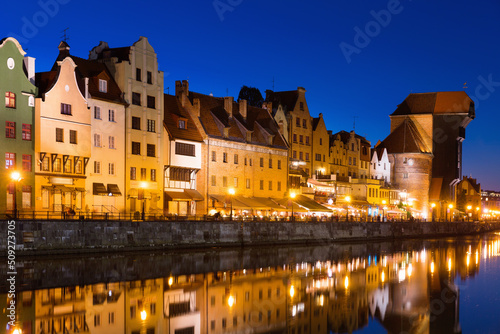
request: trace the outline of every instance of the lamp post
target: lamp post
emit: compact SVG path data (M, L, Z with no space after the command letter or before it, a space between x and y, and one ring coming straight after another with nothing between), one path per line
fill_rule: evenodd
M473 208L471 207L473 206L469 205L467 207L467 220L469 223L470 219L470 215L471 215L473 214L468 212Z
M349 216L348 218L349 210L348 212L349 208L349 203L351 202L351 198L350 196L346 196L345 198L346 204L347 202L346 211L346 221L349 221Z
M11 178L14 183L14 192L13 197L14 197L13 201L14 207L14 218L17 219L18 212L17 207L17 183L21 181L22 180L21 175L19 172L15 171L11 173Z
M294 219L293 204L293 200L296 196L296 193L294 192L292 192L289 194L291 206L291 220L293 223Z
M233 219L233 197L235 193L235 189L234 188L230 188L228 192L229 192L230 196L230 221L234 220Z
M476 207L476 220L479 221L479 212L480 208L478 207Z
M435 219L435 216L434 218L436 204L435 203L431 203L431 217L433 223Z
M453 204L450 203L448 206L449 210L447 211L450 211L450 222L452 218L453 217L451 209L452 211L453 207Z
M386 206L385 206L387 202L385 201L387 200L382 200L383 210L382 222L384 222L385 218L385 212Z
M147 187L147 183L145 182L141 182L140 187L141 187L142 197L143 202L142 205L142 215L141 217L144 222L145 218L145 190Z

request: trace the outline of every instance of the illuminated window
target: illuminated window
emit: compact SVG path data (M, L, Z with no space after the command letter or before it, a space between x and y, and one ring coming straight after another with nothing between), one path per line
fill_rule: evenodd
M31 185L23 185L22 188L22 208L25 209L30 209L32 206L32 200L31 202L32 195L32 189Z
M61 103L61 114L70 115L72 115L71 105L69 104Z
M50 170L49 159L48 157L44 157L43 161L42 162L41 170L44 171L48 171Z
M60 158L56 158L53 162L53 172L61 172L61 160Z
M26 171L31 172L32 170L32 156L30 155L23 154L22 157L22 167L23 171Z
M147 131L150 132L156 132L155 129L155 120L148 119L147 122Z
M131 167L130 170L130 179L132 180L136 180L136 167Z
M6 92L5 95L5 106L8 108L16 108L16 97L14 93L10 92Z
M6 169L14 169L16 164L16 154L14 153L5 153L5 163Z
M6 138L10 138L14 139L16 138L15 131L15 122L6 121Z
M147 179L147 169L145 168L141 168L141 180L144 181Z
M31 141L31 124L22 124L22 139L25 140Z
M68 159L65 164L64 167L64 172L67 173L72 173L72 161Z
M186 121L184 120L179 120L178 123L178 128L181 129L186 129Z
M83 164L81 160L80 159L77 163L76 161L75 168L75 173L78 174L82 174L83 172Z
M107 93L107 81L105 80L99 79L99 92Z
M151 169L150 174L150 179L152 182L156 182L156 169Z

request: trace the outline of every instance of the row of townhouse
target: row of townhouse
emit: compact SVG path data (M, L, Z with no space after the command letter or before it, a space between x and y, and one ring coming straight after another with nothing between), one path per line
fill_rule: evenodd
M315 207L315 201L332 207L354 204L374 217L386 205L394 206L400 202L399 190L415 204L415 209L426 217L432 200L442 207L456 196L454 190L461 177L461 146L467 125L474 116L474 105L464 92L410 94L391 116L391 134L372 149L370 142L353 131L333 133L326 128L322 113L313 118L309 112L304 89L276 92L268 90L262 107L249 106L245 100L236 101L231 97L216 97L191 91L187 80L175 82L175 95L164 94L164 74L159 70L157 54L144 36L131 46L114 48L103 42L90 50L88 60L71 55L69 45L63 41L58 45L59 53L50 71L35 73L35 59L26 56L20 44L13 38L3 39L0 44L0 88L5 96L5 105L0 106L0 116L6 127L6 136L2 140L0 163L8 169L19 171L22 175L13 180L10 171L1 175L6 188L0 194L0 212L19 210L43 212L114 213L137 213L181 215L212 214L218 211L264 215L286 211L290 204L287 199L292 192L299 195L300 206L321 211L324 207ZM445 122L450 116L461 122L458 129ZM438 138L438 129L447 137ZM450 162L458 167L449 169Z

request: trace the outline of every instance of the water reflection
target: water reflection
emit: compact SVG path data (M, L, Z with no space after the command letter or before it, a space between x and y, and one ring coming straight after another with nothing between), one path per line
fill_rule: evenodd
M114 333L148 334L159 333L263 333L267 332L300 334L311 333L348 333L370 325L370 318L375 319L390 333L460 333L459 290L456 284L478 274L481 262L499 255L500 247L497 235L486 239L448 240L411 244L411 250L392 252L382 251L361 256L352 256L352 252L343 252L335 258L315 260L299 259L278 265L241 268L236 265L229 270L204 271L192 273L172 274L164 270L164 277L135 279L127 281L107 278L103 283L82 285L75 283L75 276L70 285L18 292L17 297L17 326L24 334L75 333L109 334ZM13 332L14 328L8 328L5 315L0 320L1 329L7 328L7 333ZM1 294L1 308L6 312L7 294ZM50 268L45 268L52 274L64 275L64 271L56 273ZM307 254L314 254L318 249L308 248Z

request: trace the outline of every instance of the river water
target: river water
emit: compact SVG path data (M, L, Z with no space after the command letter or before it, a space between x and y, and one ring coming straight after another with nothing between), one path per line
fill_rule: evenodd
M12 333L19 328L24 333L76 333L109 334L116 333L139 334L168 333L182 334L199 333L293 333L496 333L500 333L500 232L474 237L370 243L346 243L325 245L196 250L159 253L130 253L63 257L17 258L15 327L8 325L7 264L0 264L0 306L4 314L0 319L0 332Z

